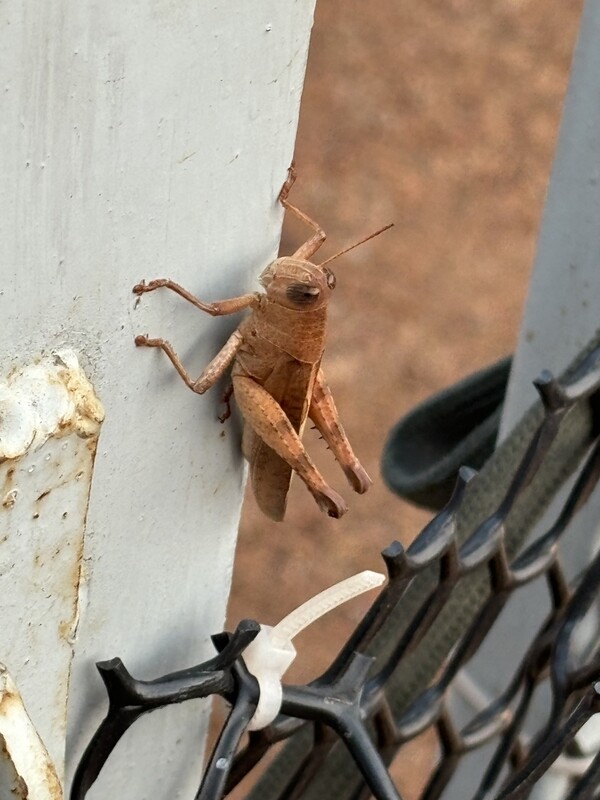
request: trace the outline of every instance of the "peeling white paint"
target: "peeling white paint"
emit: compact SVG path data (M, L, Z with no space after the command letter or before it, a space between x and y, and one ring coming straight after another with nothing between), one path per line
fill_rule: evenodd
M5 381L0 382L0 459L15 459L32 449L38 449L50 436L61 437L73 432L84 439L97 435L100 425L104 418L104 411L100 402L94 395L93 388L79 365L76 355L71 349L53 352L41 358L37 363L16 369Z
M53 763L27 712L17 686L4 665L0 665L0 800L62 800L63 792Z
M3 651L11 669L16 673L36 723L51 750L62 776L70 668L79 617L85 527L96 446L104 411L73 350L61 350L45 355L32 364L16 368L0 385L0 607L5 625L3 631ZM46 680L40 682L37 673L42 662Z

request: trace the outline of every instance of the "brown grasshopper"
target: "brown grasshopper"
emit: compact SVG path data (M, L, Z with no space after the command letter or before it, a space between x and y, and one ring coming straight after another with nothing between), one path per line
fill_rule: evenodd
M163 339L151 339L144 335L136 336L135 345L162 348L190 389L201 395L211 387L233 362L232 376L233 394L245 420L242 449L249 463L254 493L261 511L278 522L284 517L292 470L302 479L321 509L338 519L348 510L343 498L328 485L306 452L301 440L305 419L310 418L336 457L353 489L360 494L366 492L372 481L354 454L340 422L334 402L320 365L325 343L327 306L336 278L325 264L387 229L389 225L318 265L308 261L325 241L326 235L317 223L290 203L287 198L296 176L292 165L279 196L281 205L315 230L314 234L291 256L278 258L263 271L259 280L266 293L257 292L210 303L201 301L177 284L166 279L138 283L132 290L137 296L163 287L171 290L212 316L228 315L250 308L252 312L233 333L221 350L196 380L191 377L170 344Z

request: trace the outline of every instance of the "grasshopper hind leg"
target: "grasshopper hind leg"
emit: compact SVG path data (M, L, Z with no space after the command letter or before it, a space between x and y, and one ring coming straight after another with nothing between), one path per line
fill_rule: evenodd
M330 516L338 519L348 510L343 498L327 484L308 455L297 433L281 407L266 390L250 377L234 373L233 379L236 401L245 419L245 424L250 426L252 432L244 434L244 449L251 462L252 477L256 495L260 505L260 497L269 495L270 469L263 468L263 463L252 463L256 455L255 447L251 446L254 435L301 478L322 510ZM270 516L277 519L282 519L281 514L276 515L267 507L261 509ZM284 498L280 498L285 508Z
M365 493L372 484L371 479L356 457L340 422L337 410L330 390L325 380L323 371L319 369L313 390L309 412L309 418L314 422L316 427L327 443L344 472L354 491L360 494Z

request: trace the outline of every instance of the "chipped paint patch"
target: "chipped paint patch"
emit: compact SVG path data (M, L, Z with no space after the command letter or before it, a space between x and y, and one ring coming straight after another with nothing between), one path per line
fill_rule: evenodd
M0 606L3 616L3 655L17 679L33 719L52 755L61 777L63 772L68 690L73 649L79 619L85 527L96 446L104 411L73 351L65 350L45 356L36 363L16 370L0 386Z
M18 800L62 800L63 792L53 763L27 712L15 683L4 665L0 664L0 798L8 800L9 797Z
M30 449L37 449L51 436L63 436L73 432L85 439L98 434L100 425L104 418L104 411L100 402L96 397L91 384L80 367L75 353L71 350L53 351L36 363L16 370L0 385L0 459L14 459L24 454Z

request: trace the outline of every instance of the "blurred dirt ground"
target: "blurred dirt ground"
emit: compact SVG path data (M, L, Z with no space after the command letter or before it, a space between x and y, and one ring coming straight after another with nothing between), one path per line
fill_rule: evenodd
M315 592L364 568L381 569L379 551L394 539L409 543L429 516L394 497L380 479L379 462L384 440L395 421L421 400L464 375L493 361L514 349L531 267L582 4L581 0L490 0L484 4L462 0L377 0L373 2L318 0L295 152L299 175L291 200L321 223L329 235L323 258L392 220L396 227L336 262L337 287L332 304L324 368L352 446L375 482L366 496L353 495L329 452L310 430L305 437L308 448L331 484L346 497L351 510L340 522L323 516L300 481L293 482L285 523L272 523L261 515L248 492L242 520L229 612L230 629L244 616L272 624ZM293 681L312 678L327 664L373 597L355 601L324 620L297 640L299 659L289 676ZM398 779L409 797L423 781L427 763L415 748ZM296 220L287 220L281 251L290 254L308 234Z

